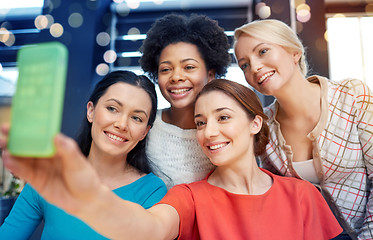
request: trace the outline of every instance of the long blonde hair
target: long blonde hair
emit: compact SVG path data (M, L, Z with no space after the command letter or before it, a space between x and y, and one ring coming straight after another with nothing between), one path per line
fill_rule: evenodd
M234 34L235 40L234 47L238 39L243 33L255 38L265 40L278 45L288 50L293 50L302 53L298 63L300 67L302 74L306 77L308 70L308 65L305 54L305 50L303 45L301 41L297 35L288 25L281 21L273 19L266 19L264 20L256 20L252 22L245 24L238 28L236 28Z

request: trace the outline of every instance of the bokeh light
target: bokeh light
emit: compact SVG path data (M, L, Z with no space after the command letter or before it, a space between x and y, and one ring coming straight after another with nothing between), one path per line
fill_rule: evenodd
M140 34L140 30L138 28L134 27L133 27L131 28L130 28L127 34L130 35L139 35ZM133 41L137 41L137 39L130 39Z
M311 13L308 11L304 9L303 9L297 12L297 19L298 21L303 23L308 22L311 18Z
M109 71L109 66L107 64L103 63L102 63L98 65L97 65L96 69L96 73L100 76L102 76L106 75Z
M162 5L164 1L165 0L153 0L153 2L157 5Z
M63 35L64 30L62 25L58 23L54 23L50 28L50 33L53 37L58 38Z
M113 50L107 50L104 54L104 56L103 57L105 62L110 63L114 63L117 58L117 55L115 51Z
M305 4L306 1L304 0L296 0L294 1L295 7L296 7L302 4Z
M328 51L327 50L327 44L325 44L325 39L323 38L317 38L315 42L315 45L318 50L322 52Z
M264 6L260 8L258 14L258 15L261 19L265 19L269 17L270 17L271 13L271 8L268 6Z
M329 39L328 36L328 32L327 30L324 34L324 38L328 43Z
M99 46L105 46L109 45L111 39L109 34L105 32L100 32L96 37L96 41Z
M128 4L122 3L121 3L117 5L115 11L116 9L117 14L123 17L128 15L130 11L130 8L126 5Z
M368 13L373 13L373 3L368 3L365 7L365 12Z
M140 1L138 0L126 0L126 2L129 8L132 9L137 9L140 5Z
M74 28L79 28L83 23L83 16L79 13L75 12L73 13L69 16L68 21L69 25Z
M48 24L48 20L45 15L40 15L35 18L34 23L35 27L40 30L47 28Z

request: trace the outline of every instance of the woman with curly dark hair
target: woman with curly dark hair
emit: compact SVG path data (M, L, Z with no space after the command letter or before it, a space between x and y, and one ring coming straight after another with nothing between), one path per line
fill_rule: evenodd
M170 104L170 108L159 110L153 127L149 133L147 143L147 154L154 165L156 173L171 187L176 184L193 182L203 178L212 170L213 166L199 147L195 137L196 129L194 121L194 103L197 95L206 83L217 77L224 76L231 61L228 51L230 46L226 35L217 22L203 15L194 14L189 17L173 14L169 14L157 20L149 30L140 50L143 54L140 60L141 67L151 77L153 81L158 83L163 96Z

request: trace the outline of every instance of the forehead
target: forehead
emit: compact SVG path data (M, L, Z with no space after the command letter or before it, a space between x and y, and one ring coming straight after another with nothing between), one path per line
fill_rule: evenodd
M233 110L238 111L238 110L243 111L243 110L241 106L234 98L219 90L213 90L200 96L197 101L195 107L195 113L198 114L207 114L207 113L216 111L217 109L224 108L229 108Z
M244 47L245 48L249 48L249 49L254 47L259 44L264 43L269 44L269 42L265 41L264 40L253 37L250 35L243 33L242 33L238 39L237 39L234 48L235 46L235 49Z
M160 60L167 58L173 57L183 59L191 58L192 59L202 59L201 55L197 46L193 44L184 42L177 42L179 43L174 43L170 44L163 49L160 56Z
M136 106L143 108L151 107L151 101L150 97L147 92L143 89L139 87L127 83L119 82L110 86L105 93L100 99L100 100L105 101L112 98L118 100L123 104L125 104L129 105Z

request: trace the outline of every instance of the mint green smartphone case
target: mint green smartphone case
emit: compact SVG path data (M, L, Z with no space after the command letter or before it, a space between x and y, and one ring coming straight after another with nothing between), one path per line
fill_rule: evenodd
M61 127L67 67L67 59L68 55L66 47L62 44L58 42L50 42L33 45L29 45L20 49L17 56L17 63L19 72L15 95L13 97L11 111L11 125L8 142L8 148L11 154L18 156L33 157L51 157L55 152L53 138L60 131Z

